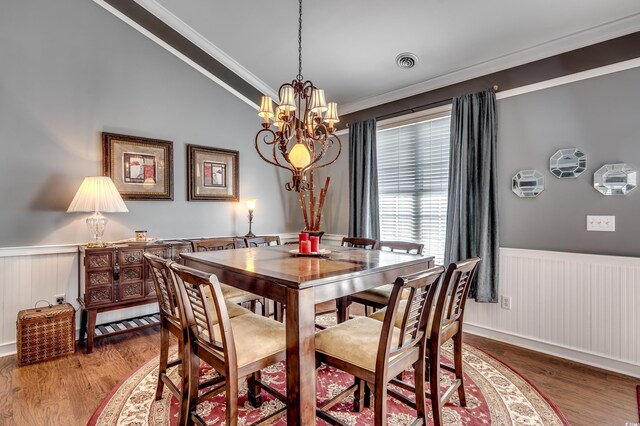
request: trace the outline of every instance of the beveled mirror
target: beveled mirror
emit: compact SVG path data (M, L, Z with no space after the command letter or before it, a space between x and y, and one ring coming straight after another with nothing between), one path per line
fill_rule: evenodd
M625 195L636 187L636 170L623 163L617 164L606 164L594 173L594 188L604 195Z
M587 158L585 154L576 148L559 149L554 155L550 157L550 172L555 176L559 178L576 178L587 168Z
M536 170L521 170L512 178L512 189L515 194L523 198L533 198L538 196L544 189L544 178L542 174Z

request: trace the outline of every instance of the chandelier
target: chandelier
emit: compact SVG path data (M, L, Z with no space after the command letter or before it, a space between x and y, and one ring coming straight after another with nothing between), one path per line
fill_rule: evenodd
M304 81L302 74L302 0L299 1L298 56L298 74L292 82L283 84L279 90L279 104L274 111L271 97L263 95L258 115L263 119L262 128L255 136L255 148L262 159L268 163L292 172L292 180L285 185L286 190L299 192L312 189L312 178L307 180L307 174L334 163L340 155L342 148L341 140L334 134L334 125L339 121L336 102L326 102L324 90L317 88L310 80ZM337 145L331 156L326 153L335 145Z

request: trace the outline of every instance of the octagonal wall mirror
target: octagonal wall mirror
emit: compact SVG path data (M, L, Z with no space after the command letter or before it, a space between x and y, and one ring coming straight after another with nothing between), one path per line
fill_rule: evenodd
M635 188L637 184L637 172L627 164L621 163L616 164L606 164L594 173L594 188L601 193L608 196L613 195L625 195Z
M576 178L585 171L587 164L587 158L585 154L576 148L559 149L554 155L550 157L550 172L555 176L559 178Z
M536 198L544 189L544 176L536 170L521 170L512 178L512 191L521 198Z

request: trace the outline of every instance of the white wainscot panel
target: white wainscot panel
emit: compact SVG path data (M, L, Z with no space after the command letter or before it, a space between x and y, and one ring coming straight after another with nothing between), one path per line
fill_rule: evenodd
M640 377L640 313L640 259L634 258L502 248L500 252L500 295L512 297L512 310L501 309L500 304L468 303L465 315L466 331L626 374Z

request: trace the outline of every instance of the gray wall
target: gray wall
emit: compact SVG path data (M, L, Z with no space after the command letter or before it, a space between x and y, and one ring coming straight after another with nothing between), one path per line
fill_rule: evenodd
M498 146L501 246L522 248L615 255L640 256L640 189L636 189L626 196L604 196L592 188L593 173L605 163L625 162L640 171L640 68L620 72L509 98L498 101ZM588 169L576 179L558 179L549 172L549 158L558 148L577 147L588 156ZM545 178L545 190L536 199L520 199L510 190L511 178L519 169L534 168L542 172ZM586 232L586 215L614 215L616 219L616 232Z
M519 248L631 256L640 256L640 187L626 196L605 197L592 188L593 173L605 163L625 162L640 171L640 68L620 72L504 99L498 101L498 151L501 246ZM588 169L578 179L557 179L548 170L549 157L559 148L577 147L588 155ZM344 183L333 186L345 189L333 194L330 207L336 219L331 224L331 232L348 233L348 161L346 154L338 171L332 172L344 177ZM546 190L535 199L520 199L511 190L511 178L519 169L538 169L545 176ZM616 232L586 232L586 215L616 215ZM348 144L348 134L342 138Z
M236 202L186 202L185 144L189 143L240 150L240 199L258 198L254 231L260 233L296 230L294 220L299 211L292 211L282 188L286 176L260 160L253 149L253 138L260 125L256 111L91 1L81 0L32 0L3 2L0 18L0 147L0 247L84 242L89 237L84 224L85 214L64 213L84 176L101 174L101 131L108 131L174 141L174 201L128 201L129 213L107 215L110 220L105 237L109 240L131 237L134 229L148 229L149 235L159 237L243 234L247 231L246 210Z

